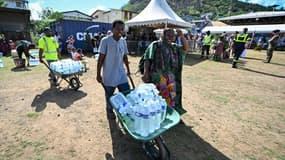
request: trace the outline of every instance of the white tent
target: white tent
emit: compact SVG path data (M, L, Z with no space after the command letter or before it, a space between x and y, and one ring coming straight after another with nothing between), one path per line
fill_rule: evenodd
M278 29L279 29L281 33L285 33L285 24L275 24L273 25L249 25L231 26L218 26L220 27L209 26L205 27L202 31L203 33L207 31L210 31L212 33L224 33L222 32L230 33L234 33L236 31L242 32L244 28L248 28L248 33L254 33L252 32L259 33L271 33L273 30Z
M181 27L185 28L193 26L191 23L186 22L175 13L169 6L166 1L167 0L151 0L150 2L144 10L140 12L137 16L130 20L126 22L127 27L134 26L150 26L158 28L175 27Z

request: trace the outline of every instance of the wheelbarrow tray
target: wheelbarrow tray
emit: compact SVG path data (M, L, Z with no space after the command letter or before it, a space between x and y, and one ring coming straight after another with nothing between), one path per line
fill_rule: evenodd
M57 84L55 84L57 86L62 82L60 81L65 80L69 85L72 89L77 90L81 87L82 87L82 84L79 79L79 76L83 74L83 71L76 72L69 74L65 74L58 72L55 71L50 68L47 64L48 63L43 62L44 65L49 69L51 74L53 74L56 79ZM51 84L53 85L55 85L53 84Z
M117 115L117 116L121 122L121 123L126 131L131 135L134 139L142 141L149 141L154 139L172 127L179 123L180 119L180 116L178 112L173 109L173 108L168 106L167 109L166 113L166 117L164 121L161 123L160 128L156 130L152 133L149 135L145 137L131 131L129 127L126 123L126 118L129 118L125 116L120 114L116 109L117 108L113 107Z
M73 73L69 74L63 74L59 72L57 72L53 70L53 73L58 76L62 78L65 78L76 75L82 75L83 73L83 71Z

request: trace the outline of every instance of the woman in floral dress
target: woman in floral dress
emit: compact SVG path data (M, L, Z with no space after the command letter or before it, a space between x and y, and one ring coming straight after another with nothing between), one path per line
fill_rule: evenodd
M174 108L181 114L186 112L182 106L182 70L184 55L188 51L189 47L187 42L181 30L176 30L177 36L181 37L182 46L178 46L174 41L176 36L173 29L164 29L162 40L155 41L149 45L144 55L145 62L144 63L144 74L142 78L143 81L146 82L154 83L159 91L161 96L166 99L168 105Z

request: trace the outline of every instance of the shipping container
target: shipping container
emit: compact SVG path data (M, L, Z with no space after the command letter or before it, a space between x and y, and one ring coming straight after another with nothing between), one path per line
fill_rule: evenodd
M75 41L74 44L75 48L80 48L84 50L86 49L86 43L87 45L86 39L87 29L89 32L89 36L90 34L91 39L95 36L100 35L98 34L102 33L106 34L108 30L111 30L111 23L94 22L90 21L69 20L66 20L62 19L51 23L51 28L53 32L57 32L60 37L61 37L61 41L63 45L63 52L66 52L66 41L68 37L68 36L73 35Z

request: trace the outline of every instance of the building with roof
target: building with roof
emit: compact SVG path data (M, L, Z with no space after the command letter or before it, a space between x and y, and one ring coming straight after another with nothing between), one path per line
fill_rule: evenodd
M29 28L30 22L31 11L28 9L28 1L22 0L4 0L4 1L6 5L5 7L0 7L0 33L2 33L5 35L6 39L11 40L25 39L30 40Z
M72 10L74 11L70 11L60 12L63 14L64 18L64 19L75 20L79 20L90 21L94 20L92 19L94 18L84 13L77 10Z
M271 24L285 24L285 11L265 11L263 12L255 12L251 13L243 14L227 17L222 18L218 19L218 20L230 25L252 25Z
M111 23L115 20L120 20L127 21L131 19L137 15L137 13L135 12L130 11L126 10L118 9L111 9L108 11L100 10L96 10L91 16L94 20L98 22Z
M274 30L279 29L281 33L285 33L285 24L271 24L267 25L240 25L234 26L230 25L226 26L208 26L204 28L203 28L202 32L204 33L208 31L215 34L220 34L224 32L229 33L235 33L236 31L243 32L241 31L245 28L248 28L248 33L270 33Z
M6 5L5 7L7 8L20 9L24 9L28 10L28 1L26 0L4 0Z

